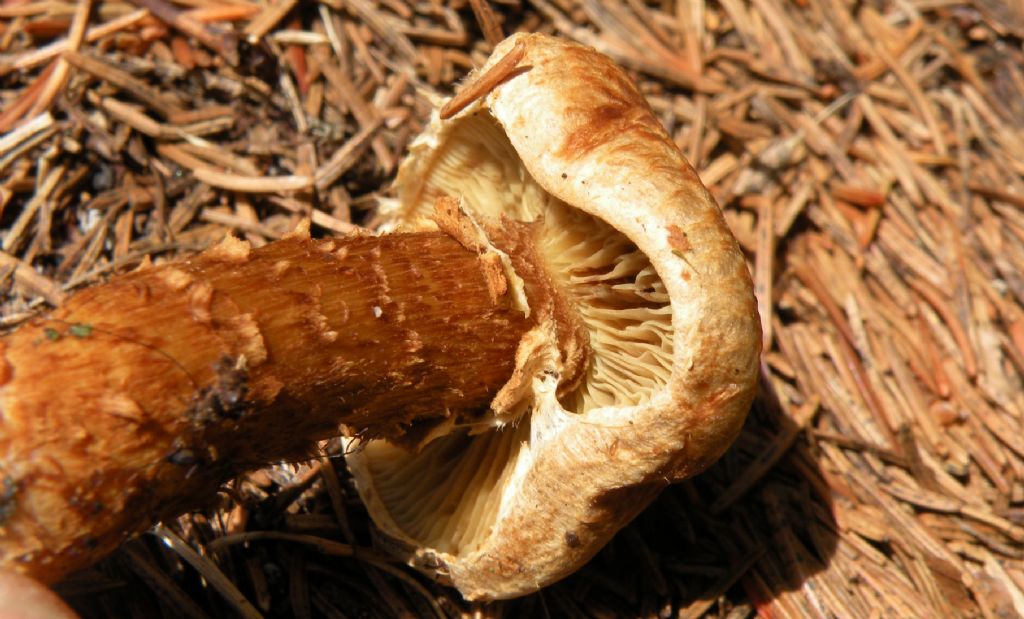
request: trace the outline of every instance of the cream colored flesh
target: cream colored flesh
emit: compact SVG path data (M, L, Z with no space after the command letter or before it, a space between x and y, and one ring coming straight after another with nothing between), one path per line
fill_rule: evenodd
M673 341L671 307L663 283L645 255L623 235L604 222L572 207L545 192L526 170L498 123L484 111L459 119L436 154L415 199L405 203L402 224L427 225L437 196L458 196L475 217L497 219L502 215L526 222L540 221L539 251L561 293L569 298L590 333L590 355L582 382L558 398L562 415L580 415L604 407L630 407L646 403L670 379ZM423 545L452 555L475 550L501 512L502 497L530 452L530 419L518 419L507 425L483 410L477 426L460 428L413 454L380 440L365 446L376 489L397 525Z
M751 279L743 255L712 198L626 74L609 59L583 46L545 35L519 33L502 42L462 92L478 97L445 121L436 116L412 146L397 178L398 200L380 213L387 226L424 227L438 196L462 198L465 210L478 220L501 217L537 223L539 251L564 304L540 300L547 317L521 339L516 355L517 369L492 402L490 415L437 428L432 442L414 454L374 441L347 457L361 494L383 538L423 571L454 584L467 599L501 599L532 592L578 569L670 482L698 474L718 458L738 434L756 390L761 337Z

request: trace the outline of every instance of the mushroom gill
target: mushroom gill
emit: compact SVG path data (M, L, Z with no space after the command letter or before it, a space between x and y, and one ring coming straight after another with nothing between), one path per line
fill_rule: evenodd
M408 224L420 224L430 216L435 200L441 196L461 197L474 216L496 220L503 216L542 225L538 249L555 281L576 308L590 335L590 360L582 380L571 390L560 395L559 401L566 414L583 414L604 407L630 407L646 404L670 379L673 350L672 309L663 282L644 253L633 242L605 222L571 206L544 190L528 172L502 129L486 110L463 117L449 125L440 142L427 144L427 165L419 167L402 195L401 212L391 216ZM419 546L454 555L473 552L485 542L520 474L527 469L539 434L528 414L510 424L495 426L495 420L483 412L477 424L455 429L414 451L381 440L365 443L365 462L379 498L396 526Z
M547 192L532 178L497 122L484 110L456 121L438 148L410 205L404 205L411 220L427 218L437 197L445 195L463 198L473 215L496 219L503 216L526 222L541 221L540 252L546 259L550 273L573 303L590 334L591 358L584 380L572 391L559 398L566 411L578 413L605 406L625 407L644 404L670 379L673 341L670 302L663 283L645 255L627 237L599 219L570 206Z
M372 441L365 445L367 460L381 502L386 506L393 521L405 534L424 547L451 554L474 551L490 534L489 528L497 521L505 489L510 487L519 461L528 452L529 426L528 422L471 435L463 429L437 439L415 453L382 440Z
M645 255L623 235L599 219L558 202L548 207L543 220L544 230L541 235L541 250L547 259L549 270L573 302L590 334L591 359L584 378L576 389L564 395L560 400L563 407L569 412L584 413L594 408L610 406L621 407L643 404L670 379L673 338L669 297L661 280Z

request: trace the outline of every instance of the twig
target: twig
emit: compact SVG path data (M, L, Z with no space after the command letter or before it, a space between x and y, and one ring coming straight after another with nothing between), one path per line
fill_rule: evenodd
M358 133L353 136L332 155L330 159L317 169L315 175L315 182L318 191L324 192L332 185L354 164L364 151L383 123L383 117L378 116L362 127Z
M213 187L244 193L287 193L312 188L315 180L309 176L288 176L266 177L243 176L219 172L205 167L196 167L192 171L196 179Z
M172 5L164 0L130 0L134 3L149 10L155 16L174 28L189 36L193 37L209 49L222 55L230 65L237 65L239 60L236 44L234 37L228 34L216 33L187 14L180 11Z
M454 116L474 102L487 94L500 84L511 77L520 69L519 64L525 56L525 47L521 42L517 42L509 52L484 73L476 77L473 82L465 87L442 107L440 111L440 118L444 120Z
M64 296L57 284L50 279L36 272L31 266L0 250L0 268L13 268L16 285L25 296L40 296L51 306L58 307L63 303Z
M29 114L35 116L50 107L56 94L64 85L69 73L69 64L64 60L60 58L46 85L33 105ZM80 0L77 4L67 38L67 50L73 52L78 50L83 40L90 13L92 9L92 0Z
M65 38L43 47L31 50L17 56L9 63L0 61L0 75L16 70L26 70L44 63L56 57L69 50L69 39ZM91 43L137 24L149 15L149 11L145 9L140 9L108 21L103 24L91 27L86 30L84 37L84 42Z

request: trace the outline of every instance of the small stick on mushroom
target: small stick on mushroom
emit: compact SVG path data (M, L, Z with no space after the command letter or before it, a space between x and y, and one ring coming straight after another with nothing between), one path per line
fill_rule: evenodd
M439 113L441 119L445 120L454 116L471 104L491 91L499 84L513 75L517 70L525 52L525 47L520 43L514 46L508 53L490 67L487 72L479 76L451 99L442 107Z

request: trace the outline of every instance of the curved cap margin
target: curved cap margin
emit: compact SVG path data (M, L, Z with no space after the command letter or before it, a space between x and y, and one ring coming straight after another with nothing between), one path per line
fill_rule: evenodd
M671 378L659 392L642 406L597 408L579 416L536 406L532 419L529 461L518 476L515 494L503 502L500 518L478 550L456 556L419 548L419 556L428 556L468 599L499 599L523 595L558 580L578 568L651 501L666 484L701 472L724 452L738 434L756 391L761 343L760 325L747 264L719 209L628 76L608 58L587 47L539 34L516 34L502 42L476 76L483 75L518 45L523 48L520 70L450 120L434 120L433 136L416 156L428 158L447 133L445 126L485 109L503 129L529 174L551 195L614 226L650 258L671 299L674 340ZM365 499L384 533L412 547L416 546L388 516L386 507L374 491L367 464L357 455L349 459Z

